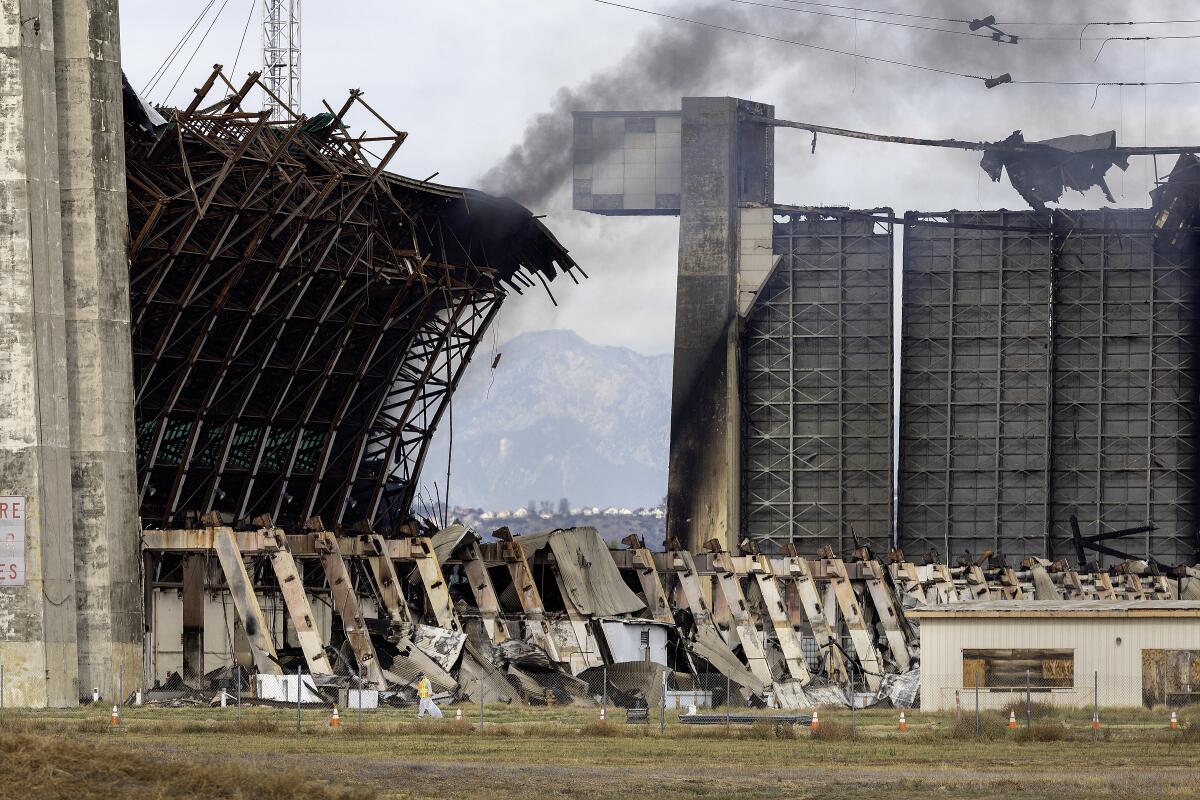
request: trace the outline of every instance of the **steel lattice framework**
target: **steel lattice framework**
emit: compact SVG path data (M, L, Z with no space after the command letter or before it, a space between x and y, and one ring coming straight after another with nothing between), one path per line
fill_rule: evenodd
M1200 538L1197 534L1198 396L1200 389L1200 274L1193 254L1154 245L1152 210L1108 210L1087 212L1056 212L1055 219L1061 254L1056 266L1056 316L1051 544L1070 540L1069 517L1075 514L1085 535L1154 524L1158 530L1114 545L1166 564L1191 563L1200 552Z
M299 113L301 107L301 0L261 0L262 80L268 90L263 93L263 108L271 113L271 119L278 120L285 119L288 113Z
M1051 214L1028 212L956 212L938 215L909 214L905 228L898 540L910 554L934 551L947 558L993 550L1009 557L1062 555L1074 514L1086 534L1154 524L1160 529L1140 540L1145 555L1169 564L1191 561L1196 553L1196 436L1198 278L1192 257L1154 247L1151 211L1055 212Z
M774 224L774 253L780 258L747 314L741 341L743 412L742 532L769 552L790 541L802 552L813 552L826 543L839 552L850 552L852 531L883 552L890 546L892 529L892 225L837 211L798 212L779 209Z
M164 109L168 124L155 128L127 114L126 135L131 243L130 260L139 480L143 519L149 525L176 523L189 512L219 511L238 522L265 513L287 525L319 515L327 526L366 520L382 529L406 522L426 448L472 353L510 288L536 285L576 266L540 222L514 202L391 175L384 169L405 139L354 92L340 108L309 120L289 113L283 119L243 108L250 92L265 88L255 74L236 87L217 68L186 110ZM353 137L346 128L350 114L365 114L387 135Z

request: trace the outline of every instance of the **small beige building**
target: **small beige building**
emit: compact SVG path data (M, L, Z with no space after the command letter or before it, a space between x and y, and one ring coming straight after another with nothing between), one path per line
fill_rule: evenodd
M982 708L1024 707L1027 685L1034 703L1089 707L1097 700L1101 707L1172 705L1200 702L1200 601L1049 601L1009 600L926 606L908 612L920 625L921 710L973 709L977 699Z

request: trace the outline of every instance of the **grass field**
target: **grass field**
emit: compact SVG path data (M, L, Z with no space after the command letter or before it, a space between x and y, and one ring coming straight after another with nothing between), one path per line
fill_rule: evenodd
M1093 739L1089 712L1037 710L1032 730L1009 731L998 713L983 716L981 738L975 738L974 717L911 713L905 734L896 730L897 712L888 709L857 712L851 738L849 711L822 712L820 733L767 723L728 729L683 726L669 713L665 735L652 726L626 726L622 716L600 725L592 709L487 708L482 734L478 728L478 708L464 709L464 722L416 720L412 711L386 710L344 714L341 729L330 731L327 712L305 711L298 735L294 711L244 707L240 723L234 709L125 709L120 732L112 732L107 706L60 712L7 712L0 722L0 753L8 779L0 784L0 796L80 800L96 798L229 798L339 800L374 798L478 798L482 800L643 797L658 798L961 798L1200 798L1200 725L1170 731L1162 711L1106 712L1098 741Z

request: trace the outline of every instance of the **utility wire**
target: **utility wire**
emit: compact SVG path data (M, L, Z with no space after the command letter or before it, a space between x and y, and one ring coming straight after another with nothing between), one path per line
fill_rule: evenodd
M143 87L141 93L144 95L153 90L169 68L208 12L217 0L209 0L180 39L174 46Z
M729 2L775 9L783 11L823 16L888 26L980 38L1003 43L1017 43L1016 41L1006 42L988 33L915 24L883 19L875 19L798 7L811 5L852 11L857 13L880 14L893 13L867 9L819 3L810 3L805 0L777 0L792 5L782 6L748 0L729 0ZM1064 42L1098 42L1105 43L1109 41L1121 39L1154 41L1159 40L1200 38L1200 34L1190 35L1170 35L1135 37L1082 37L1058 35L1023 35L1014 38L1021 40ZM970 25L972 20L905 14L906 17L966 25ZM994 27L1000 27L1011 23L995 22Z
M249 7L249 11L243 32L233 64L232 68L229 74L236 77L236 70L244 44L258 0L250 0Z
M999 79L926 65L852 52L816 44L762 33L628 5L608 0L591 0L598 4L670 20L792 45L843 56L951 76L983 81L990 88L1006 83L1031 85L1092 86L1164 86L1195 85L1200 84L1200 79L1176 81L1066 81L1044 80L1015 80L1006 74Z
M745 5L774 9L791 13L800 13L889 26L979 38L989 41L994 41L993 35L965 30L960 30L915 24L890 20L873 19L865 17L858 17L826 11L821 11L791 6L782 6L751 0L729 0L729 2ZM1070 37L1070 41L1074 41L1074 37ZM780 0L785 3L790 0Z
M1184 24L1200 24L1200 19L1169 19L1165 20L1093 21L1065 22L1046 20L1003 20L993 23L998 26L1054 26L1058 27L1121 26ZM838 10L932 21L970 24L971 20L963 18L947 17L856 6L835 3L819 2L815 0L779 0L789 4L829 8Z
M192 63L199 50L224 10L230 0L223 0L221 6L215 13L207 28L186 62L181 69L179 74L164 98L164 102L170 98L186 71Z
M739 34L839 55L957 77L979 80L988 80L983 76L955 71L932 66L855 53L802 41L794 40L705 21L623 4L609 0L591 0L596 3L661 18Z

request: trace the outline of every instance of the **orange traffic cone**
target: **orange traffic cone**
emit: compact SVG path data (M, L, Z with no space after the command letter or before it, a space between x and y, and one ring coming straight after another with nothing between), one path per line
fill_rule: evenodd
M898 730L902 732L907 732L908 728L904 711L901 710L899 722Z
M1098 715L1098 711L1094 711L1093 718L1091 726L1094 731L1099 731L1101 727L1100 721Z
M814 707L810 726L811 730L816 731L819 729L819 723L818 712Z
M332 714L329 723L329 727L336 729L340 727L340 719L338 710L335 705L332 710Z
M600 710L599 716L599 720L603 723L606 719L606 709L602 706Z
M1010 709L1010 716L1008 724L1008 728L1013 729L1017 729L1017 722L1015 716L1015 711L1012 709Z
M462 714L462 710L463 709L460 708L456 709L456 718L455 716L456 721L462 721L463 717Z
M1170 724L1170 729L1175 730L1179 730L1179 725L1176 712L1172 711L1171 715Z
M114 705L112 709L111 720L111 724L114 728L120 726L120 714L118 706Z

